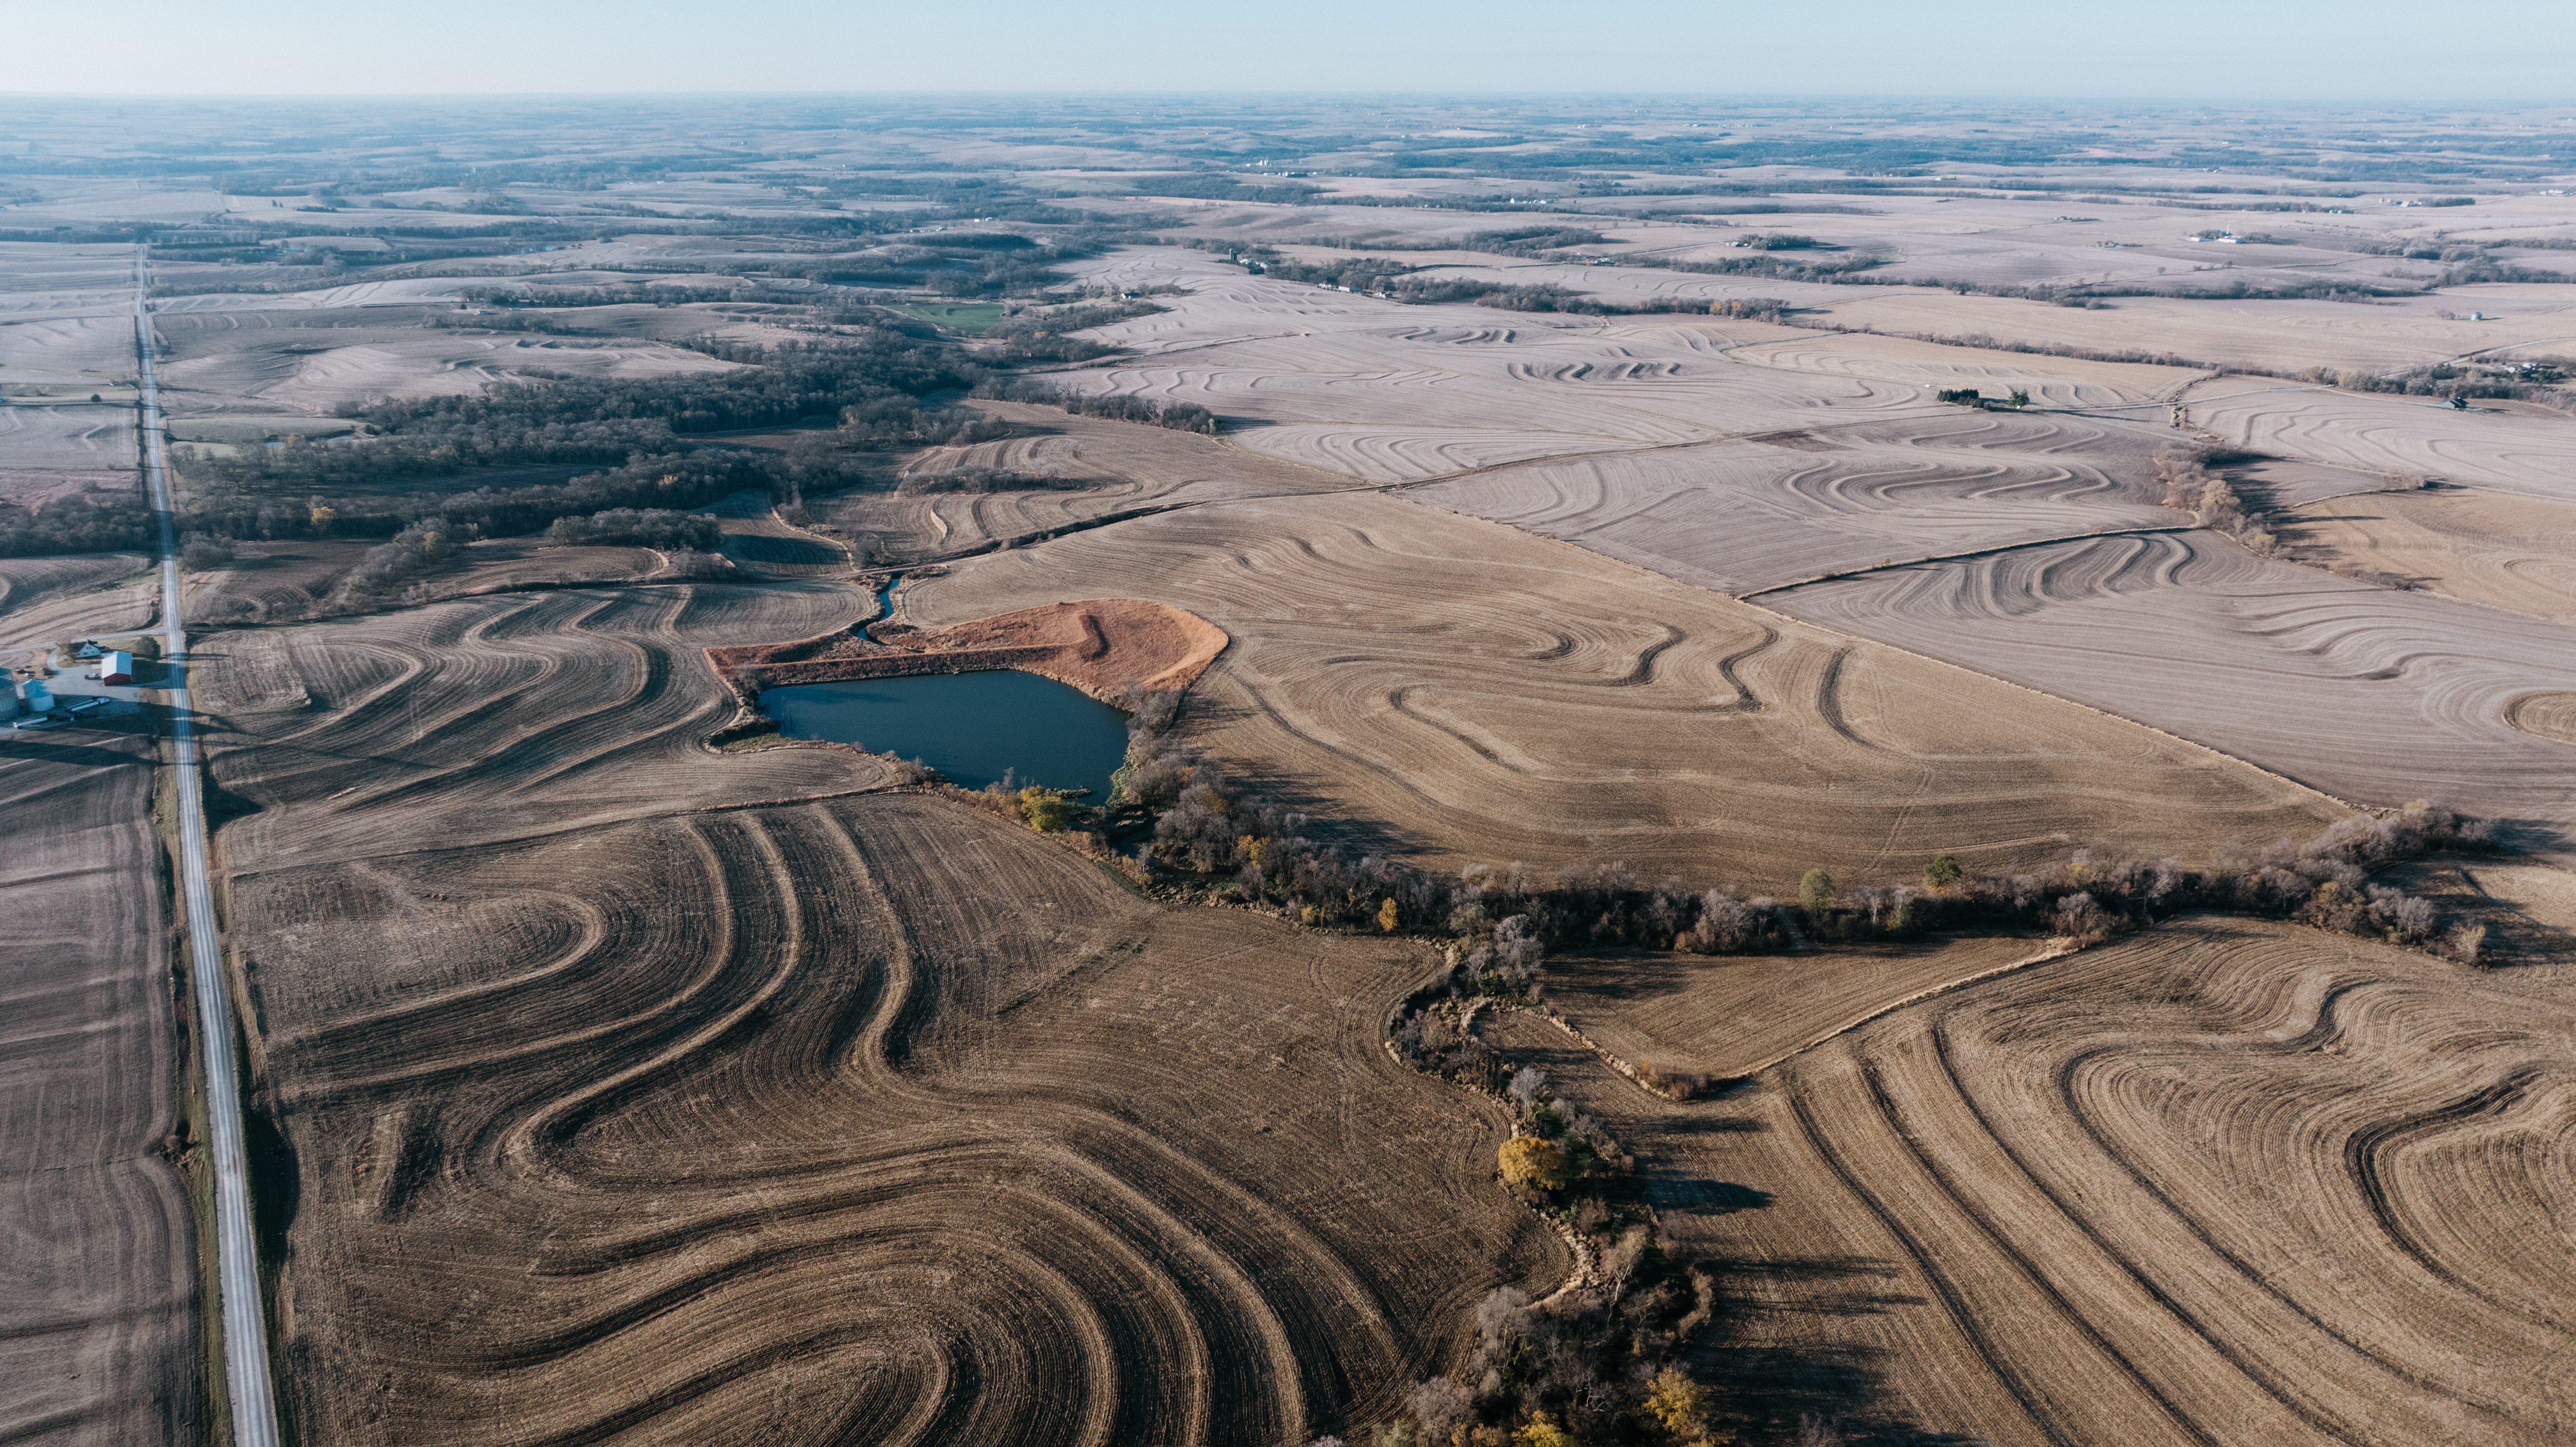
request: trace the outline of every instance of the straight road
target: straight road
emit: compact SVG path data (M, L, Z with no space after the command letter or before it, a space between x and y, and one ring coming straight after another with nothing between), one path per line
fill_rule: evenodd
M145 249L137 247L135 315L144 469L160 531L163 647L175 744L176 789L179 806L181 885L199 1018L214 1171L221 1343L230 1399L234 1447L278 1447L279 1435L274 1404L261 1288L248 1198L243 1123L233 1027L211 901L202 805L199 753L186 674L178 544L167 476L166 447L159 411L145 283Z

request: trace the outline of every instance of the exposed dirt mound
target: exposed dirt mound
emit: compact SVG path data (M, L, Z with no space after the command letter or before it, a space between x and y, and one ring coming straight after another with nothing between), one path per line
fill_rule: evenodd
M1157 690L1186 688L1230 643L1226 632L1182 609L1146 600L1121 598L1051 604L929 630L893 625L872 629L879 643L853 629L784 644L711 648L706 654L721 675L735 682L747 697L769 687L860 678L963 672L1010 668L1039 674L1101 696L1135 683Z

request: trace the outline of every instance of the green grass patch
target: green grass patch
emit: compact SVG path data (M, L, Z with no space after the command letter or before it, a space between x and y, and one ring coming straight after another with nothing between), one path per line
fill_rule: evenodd
M1002 304L989 302L956 303L915 302L897 304L891 308L966 336L978 336L998 323L1004 314Z

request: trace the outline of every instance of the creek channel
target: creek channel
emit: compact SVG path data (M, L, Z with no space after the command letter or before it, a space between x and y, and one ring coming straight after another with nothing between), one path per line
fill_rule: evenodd
M1127 744L1126 715L1074 688L1034 674L1005 669L953 674L912 675L773 687L760 693L760 709L778 721L786 737L844 742L874 752L919 759L959 785L975 790L997 781L1089 790L1082 803L1104 806ZM891 582L881 594L880 621L891 615Z

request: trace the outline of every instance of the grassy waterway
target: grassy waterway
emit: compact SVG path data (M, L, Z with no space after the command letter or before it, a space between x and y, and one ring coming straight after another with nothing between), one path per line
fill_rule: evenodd
M1012 771L1017 783L1088 789L1087 803L1104 803L1126 745L1125 715L1070 687L1026 672L996 670L961 674L914 676L789 686L764 690L760 703L789 737L835 741L924 761L959 785L978 789Z

